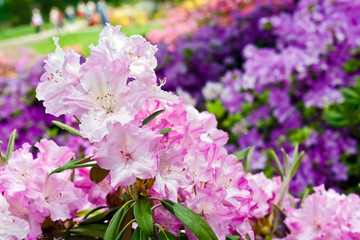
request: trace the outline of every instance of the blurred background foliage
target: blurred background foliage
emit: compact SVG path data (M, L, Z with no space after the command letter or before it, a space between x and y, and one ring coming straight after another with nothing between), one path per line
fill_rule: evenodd
M33 8L39 8L45 20L48 20L50 10L54 6L58 7L63 12L67 5L70 4L75 6L82 0L0 0L0 27L11 26L17 26L25 24L28 24L31 18L31 12ZM141 0L107 0L107 5L117 7L126 4L135 4L141 2ZM154 0L153 2L157 3L170 2L174 4L180 3L184 0L173 0L169 1L161 0ZM86 3L87 1L82 1Z

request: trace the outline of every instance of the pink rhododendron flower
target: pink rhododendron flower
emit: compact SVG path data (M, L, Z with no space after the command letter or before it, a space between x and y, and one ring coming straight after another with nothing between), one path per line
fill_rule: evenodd
M219 239L225 239L228 233L228 226L231 222L232 218L233 218L231 210L222 204L221 199L213 192L209 189L206 188L198 192L194 199L189 199L185 201L185 205L190 209L201 216L209 225L212 228ZM188 234L189 239L197 239L191 231L187 231L187 236Z
M167 151L160 154L159 159L158 174L156 175L156 179L152 188L152 191L154 191L153 196L157 196L168 199L172 201L177 201L179 187L183 188L187 186L189 182L187 178L185 173L187 166L183 160L185 152L185 148L180 145L176 145Z
M54 42L56 46L55 53L50 53L47 60L45 60L45 67L46 72L41 76L41 81L37 88L37 95L36 95L39 100L44 100L44 105L46 108L46 112L52 114L56 116L63 114L68 113L64 99L70 86L76 86L78 83L80 64L80 55L76 53L71 49L65 53L58 43L59 39L54 37Z
M44 100L44 105L48 112L58 116L65 113L78 116L81 121L80 128L81 134L92 142L98 142L113 129L113 124L118 122L124 125L134 120L135 116L141 109L143 102L148 99L158 100L164 103L178 103L178 98L170 93L161 90L161 86L157 85L156 77L154 72L157 62L154 54L158 49L140 36L127 37L119 32L120 26L114 27L107 25L101 33L98 46L91 46L91 56L81 66L79 62L79 56L71 51L65 52L58 46L58 39L54 39L57 47L54 54L50 54L45 67L46 72L41 77L42 81L39 85L37 91L38 100Z
M331 189L326 191L323 185L314 188L315 192L307 197L301 207L302 208L288 210L287 217L284 222L290 231L290 233L285 239L307 239L311 240L326 239L358 239L360 236L360 230L359 226L360 218L360 197L354 194L346 195L337 193Z
M24 239L30 231L28 222L24 220L14 216L12 216L9 210L9 205L6 199L0 194L0 239L9 240L11 240Z
M278 177L272 180L265 177L264 173L262 172L256 174L247 174L246 177L249 183L249 185L253 191L253 201L257 203L257 209L254 210L254 217L259 219L264 217L269 214L272 207L272 205L270 201L274 201L275 195L279 195L280 193L279 185L279 181Z
M9 211L15 216L26 221L30 227L30 231L29 236L36 236L42 233L40 224L49 216L53 220L65 220L72 217L75 213L82 205L84 195L81 190L76 188L70 180L71 171L67 171L49 176L50 172L59 166L70 160L74 154L66 147L59 147L52 141L42 140L36 144L40 151L37 158L33 159L32 154L29 152L30 144L24 144L22 149L15 151L10 159L8 164L0 174L0 190L9 203Z
M120 124L115 124L112 132L106 136L103 141L95 145L98 149L93 158L98 162L100 167L110 170L111 182L111 186L127 186L133 184L137 178L146 179L155 177L157 168L157 161L156 146L159 142L161 135L153 132L146 127L140 128L136 125L132 124L128 124L123 126Z
M106 196L110 193L115 192L113 191L117 190L112 187L111 186L111 182L110 175L108 175L100 182L98 184L91 181L89 174L90 174L90 169L86 168L77 169L78 173L77 175L76 173L76 178L74 180L74 185L78 188L82 189L85 194L87 194L87 197L88 201L96 206L102 206L106 205Z

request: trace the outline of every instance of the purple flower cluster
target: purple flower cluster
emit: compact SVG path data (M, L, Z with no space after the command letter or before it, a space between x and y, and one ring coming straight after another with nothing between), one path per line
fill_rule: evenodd
M231 133L230 142L240 149L251 146L256 146L251 167L254 170L264 169L270 163L266 153L269 148L279 150L281 146L290 154L294 143L300 143L300 149L308 152L291 187L293 192L300 193L306 185L324 184L332 187L337 181L347 181L347 167L339 160L346 154L355 154L357 142L350 135L348 131L333 129L326 125L322 118L322 110L334 104L343 102L343 96L339 89L353 84L356 71L344 71L344 66L350 59L358 57L357 49L360 45L360 23L358 19L360 5L358 1L303 0L285 10L258 9L245 18L238 18L229 26L205 26L189 37L178 40L176 49L172 57L163 48L158 52L159 66L157 72L160 77L167 77L166 89L193 97L200 104L204 99L208 101L219 98L227 111L219 119L221 127ZM222 86L213 84L222 78Z
M19 50L19 57L15 56L17 54L0 53L0 110L0 140L7 144L8 137L15 128L22 137L16 141L16 148L21 146L25 142L33 143L42 136L46 136L46 127L51 125L51 121L55 118L45 113L44 108L35 98L35 88L43 71L43 60L41 59L32 52L28 50ZM3 144L0 149L6 151L7 145Z
M262 45L274 45L274 38L271 32L257 27L259 19L272 15L277 10L269 8L262 8L255 11L248 16L244 17L238 13L233 14L234 22L230 25L206 25L201 28L191 36L187 37L183 37L178 40L174 51L169 51L166 45L158 45L159 50L156 55L159 63L155 73L161 78L167 77L167 82L164 86L164 89L176 92L179 94L184 91L192 96L199 103L203 102L203 98L200 90L205 86L207 82L218 82L220 78L224 75L226 71L242 64L243 58L240 53L246 44L255 43Z
M252 44L247 45L242 52L246 60L242 66L244 71L237 70L228 72L223 78L224 88L220 99L230 114L243 112L243 106L251 105L252 110L242 115L246 125L241 133L232 131L239 136L238 145L242 148L254 145L258 147L253 156L263 156L254 159L252 169L263 169L266 164L266 157L261 154L265 149L284 147L287 152L291 151L291 144L302 143L300 148L307 153L297 176L292 183L292 190L297 193L301 192L306 185L324 184L333 185L335 181L347 181L347 168L339 160L344 153L356 154L356 141L350 137L348 131L330 129L321 118L321 110L333 104L343 102L343 96L339 89L354 82L354 73L349 74L343 70L343 66L352 56L352 50L360 46L359 38L360 24L355 14L360 11L360 3L352 1L322 1L304 0L299 2L293 13L284 13L260 19L259 28L270 28L276 36L276 48L258 48ZM261 95L266 97L259 101ZM252 97L247 97L250 92Z

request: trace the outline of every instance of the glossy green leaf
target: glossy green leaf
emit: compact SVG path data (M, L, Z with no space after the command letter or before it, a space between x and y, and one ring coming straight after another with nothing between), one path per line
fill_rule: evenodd
M106 230L107 228L107 224L91 224L89 225L80 225L75 228L71 229L70 232L78 235L94 237L103 238Z
M252 159L252 158L254 151L255 147L250 147L250 150L248 154L245 159L244 164L244 170L245 172L249 172L250 170L250 166Z
M14 129L9 139L6 155L4 160L5 164L7 164L14 150L14 146L16 135L16 129Z
M241 237L240 236L228 235L226 236L226 240L241 240Z
M238 161L244 159L247 155L250 150L250 147L247 148L241 151L234 153L234 154L237 158Z
M89 209L84 216L84 220L91 216L92 215L96 215L102 213L102 209L107 207L105 206L101 206L97 207L93 209Z
M157 111L156 111L147 117L147 118L143 120L142 125L142 126L146 125L151 121L157 116L165 110L159 110Z
M120 208L114 215L109 223L108 228L107 228L104 236L104 240L114 240L118 234L119 230L120 227L123 219L130 207L130 204L132 204L132 201L129 201Z
M113 213L119 209L119 207L113 207L115 208L111 208L106 211L105 211L94 216L88 218L79 223L79 225L85 225L95 223L103 222L110 217Z
M152 238L148 236L138 227L137 227L134 232L132 236L131 240L151 240Z
M164 134L163 135L171 131L173 129L169 128L165 128L160 130L160 134Z
M148 236L153 236L154 233L153 228L153 217L150 204L148 199L143 197L140 197L136 202L134 206L134 215L137 223L141 230Z
M60 128L61 128L73 134L83 138L81 135L79 130L76 129L72 127L58 121L52 121L52 123ZM88 140L89 139L85 138L84 139Z
M176 237L171 233L167 231L160 231L158 240L177 240L177 237Z
M176 217L193 232L198 239L214 240L218 239L214 232L206 222L198 215L189 209L184 206L180 204L177 204L171 201L167 200L161 200L161 204L171 213Z
M64 165L59 167L51 172L49 175L53 175L52 174L61 172L65 170L79 168L84 167L88 167L97 165L97 163L94 163L84 164L94 160L91 160L91 157L85 157L87 158L75 159L70 161L64 164Z

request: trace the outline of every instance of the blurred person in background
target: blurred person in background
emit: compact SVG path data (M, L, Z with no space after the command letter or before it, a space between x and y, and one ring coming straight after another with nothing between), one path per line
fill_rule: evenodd
M41 28L41 27L43 24L43 20L41 14L40 15L40 10L36 8L34 8L32 12L31 24L34 28L35 26L35 32L38 33L40 32Z
M65 18L63 13L56 7L52 7L49 18L51 23L53 24L57 33L58 33L62 30L64 19Z
M103 26L105 26L107 21L108 21L107 18L107 7L105 1L106 0L99 0L97 4L97 12L100 14L101 18L101 22Z
M77 6L77 16L82 18L85 17L86 7L85 3L82 1L80 1Z
M92 1L88 1L86 5L87 9L87 13L86 14L88 15L87 18L91 18L96 12L96 4Z
M66 10L65 8L65 13L67 17L67 19L71 22L73 22L75 18L75 10L73 6L71 5L67 5Z

